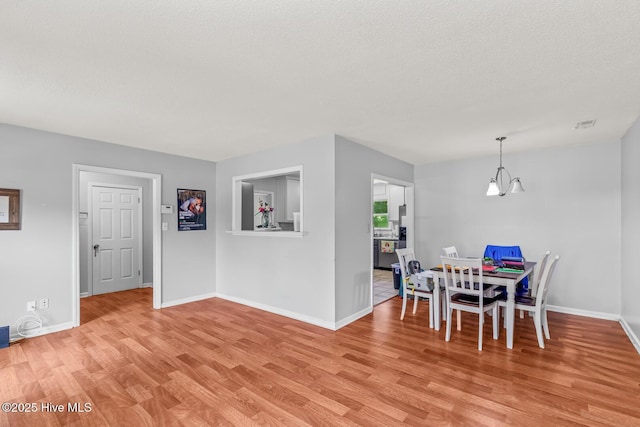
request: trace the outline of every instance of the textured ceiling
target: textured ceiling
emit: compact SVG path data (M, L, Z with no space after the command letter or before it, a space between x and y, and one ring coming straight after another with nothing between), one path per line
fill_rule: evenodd
M51 1L5 0L0 3L0 122L215 161L321 135L337 134L415 164L498 153L497 136L506 135L505 153L560 145L619 140L640 114L640 0L511 1L311 0L248 1L244 0L136 1L73 0ZM597 119L595 128L571 130L578 121Z

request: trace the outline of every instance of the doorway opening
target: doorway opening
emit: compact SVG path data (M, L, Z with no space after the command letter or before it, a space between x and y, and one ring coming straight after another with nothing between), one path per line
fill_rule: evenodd
M371 269L371 286L372 308L398 295L400 283L396 273L398 258L394 250L414 246L414 188L412 183L380 175L372 174L371 189L371 221L372 226L371 239L372 254Z
M113 187L121 186L133 182L142 182L148 193L144 195L148 200L148 212L144 221L151 237L148 245L150 249L147 263L150 267L153 298L153 308L157 309L161 308L162 283L161 270L161 233L160 218L161 190L161 175L135 171L74 164L73 169L72 190L72 247L73 253L72 314L74 326L80 326L81 269L81 265L86 265L89 252L90 247L81 246L81 222L88 220L88 213L80 206L81 199L86 198L81 192L89 192L88 177L101 177L100 181L107 181L111 183L119 183Z

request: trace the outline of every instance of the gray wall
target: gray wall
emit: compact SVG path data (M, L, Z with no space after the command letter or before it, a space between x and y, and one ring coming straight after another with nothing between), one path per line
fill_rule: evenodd
M613 315L619 315L621 311L621 192L620 188L621 164L621 141L611 141L587 146L578 145L540 151L510 154L506 145L503 164L513 175L521 177L526 192L498 197L485 197L490 176L494 176L499 160L498 156L419 166L415 168L417 239L416 256L428 264L438 264L441 247L455 245L461 256L482 256L486 244L520 245L526 258L538 260L546 250L561 256L549 294L549 304L576 310ZM607 272L595 274L598 268Z
M640 257L640 201L640 168L638 164L640 157L640 119L627 133L622 141L622 316L633 332L637 340L640 335L640 279L635 265Z
M214 163L0 124L0 187L22 189L22 231L0 231L0 325L12 325L25 311L26 301L49 297L51 307L43 312L46 327L71 323L72 279L72 164L79 164L162 174L162 203L176 205L176 188L207 190L207 231L177 232L177 213L161 216L170 227L163 235L163 304L179 302L213 294L329 327L366 310L370 300L370 222L371 172L416 183L416 255L426 264L436 264L442 247L456 244L462 256L481 255L486 244L520 244L527 258L536 259L547 249L562 256L550 295L550 304L577 310L622 316L637 334L640 330L639 292L633 269L640 228L640 173L634 162L640 154L640 125L636 124L622 141L504 155L504 166L522 178L526 193L492 198L484 196L489 178L495 174L497 156L414 167L337 136L317 138L261 153ZM239 236L231 234L231 183L234 176L288 167L303 165L304 237ZM593 274L594 265L607 268L606 276Z
M372 186L371 177L373 173L413 183L414 166L358 144L336 135L336 171L335 186L336 210L335 214L336 256L336 321L339 322L371 306L372 236L371 198Z
M334 189L334 137L316 138L276 149L227 160L217 163L217 191L216 210L218 218L217 227L217 268L216 272L217 294L225 298L327 327L332 327L335 319L334 270L334 229L335 194ZM281 237L276 233L255 233L249 236L229 234L232 227L232 177L290 167L303 165L303 237Z
M209 197L208 230L200 232L177 232L176 215L163 215L161 220L170 222L169 231L163 233L163 303L191 298L215 292L215 211L211 207L214 195L216 167L214 163L67 136L0 124L0 144L2 151L0 158L0 187L22 189L22 231L0 231L0 293L0 325L11 325L13 335L15 319L26 313L26 301L49 297L51 307L43 312L46 328L72 322L72 222L72 164L79 164L162 174L162 202L176 205L176 188L189 188L206 190Z

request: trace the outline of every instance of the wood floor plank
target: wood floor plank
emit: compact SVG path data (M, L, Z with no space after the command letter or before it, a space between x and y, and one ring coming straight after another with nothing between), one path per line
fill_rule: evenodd
M482 352L477 352L477 317L464 312L462 331L454 331L450 342L443 341L445 332L428 329L428 302L421 302L415 315L411 312L400 322L401 299L395 297L375 307L374 312L335 332L216 298L159 310L152 310L152 290L147 288L86 298L81 301L81 327L27 340L0 351L0 401L64 404L70 402L91 403L91 412L0 413L0 426L143 426L330 425L537 426L640 426L640 358L618 322L549 312L551 337L540 350L531 318L515 319L514 349L506 350L504 329L497 340L492 340L490 327L486 327Z

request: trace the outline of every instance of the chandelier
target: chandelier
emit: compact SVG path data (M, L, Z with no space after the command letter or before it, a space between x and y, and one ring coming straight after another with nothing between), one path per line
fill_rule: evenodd
M502 165L502 144L506 137L499 137L495 139L500 142L500 164L497 170L495 178L491 178L486 194L488 196L505 196L507 192L514 193L524 192L520 178L516 177L512 179L510 174Z

